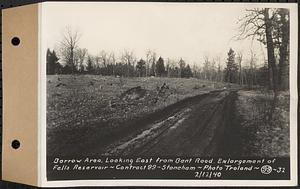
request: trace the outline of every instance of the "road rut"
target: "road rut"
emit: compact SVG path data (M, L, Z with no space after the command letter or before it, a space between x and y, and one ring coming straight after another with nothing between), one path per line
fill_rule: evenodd
M226 150L226 138L230 137L230 132L227 131L233 128L232 127L234 120L232 120L233 108L236 92L232 91L225 90L221 91L215 91L202 95L184 100L162 110L158 113L150 115L146 118L141 120L135 124L143 124L143 127L133 132L129 131L123 131L123 136L121 135L114 141L110 142L106 147L101 150L103 155L132 155L151 156L155 155L174 156L204 156L223 155Z

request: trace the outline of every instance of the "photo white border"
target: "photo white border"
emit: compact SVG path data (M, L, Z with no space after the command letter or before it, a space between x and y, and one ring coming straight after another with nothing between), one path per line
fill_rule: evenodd
M87 4L91 4L114 3L132 3L145 5L150 3L161 4L168 3L166 2L46 2L42 3L39 3L39 51L39 99L38 98L39 105L38 109L39 115L38 121L39 129L38 137L39 145L38 155L39 161L39 167L38 171L39 179L39 186L48 187L61 187L84 186L178 186L257 186L295 186L298 184L297 177L298 170L297 159L297 115L298 93L297 83L298 47L298 7L297 3L242 3L251 6L259 7L282 8L290 8L290 90L290 156L291 160L290 162L291 180L196 180L183 180L185 179L177 180L156 179L150 180L118 179L102 180L77 180L55 181L47 181L46 174L46 115L46 99L47 95L46 90L47 81L46 74L46 52L47 46L45 38L47 31L43 30L43 25L48 23L42 8L48 4L58 3L67 8L68 4L82 3ZM182 2L178 4L201 4L201 6L214 6L215 4L227 6L231 6L241 3L188 3Z

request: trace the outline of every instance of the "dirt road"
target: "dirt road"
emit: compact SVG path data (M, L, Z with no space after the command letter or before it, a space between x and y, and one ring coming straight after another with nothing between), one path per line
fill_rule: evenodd
M233 113L233 106L236 93L232 91L223 90L225 91L216 91L186 99L140 120L131 127L134 128L139 128L135 131L125 130L104 148L100 149L96 147L92 150L101 151L103 155L158 155L197 156L226 155L227 152L232 155L238 146L236 140L235 121Z
M236 96L236 91L222 90L220 91L214 91L185 99L153 113L138 119L128 121L120 126L113 128L103 125L98 125L87 127L75 128L68 128L51 131L50 136L55 136L51 143L47 143L47 150L49 156L61 155L66 156L79 156L83 154L92 156L105 155L146 155L195 156L228 155L232 156L239 152L239 129L234 128L238 125L234 111L234 103Z

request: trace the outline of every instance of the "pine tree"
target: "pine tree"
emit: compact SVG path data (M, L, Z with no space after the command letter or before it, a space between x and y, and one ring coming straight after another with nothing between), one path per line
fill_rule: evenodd
M182 77L180 78L184 77L184 73L185 65L186 65L185 61L181 58L179 62L179 77Z
M58 61L59 60L54 50L52 51L49 49L47 49L47 74L49 75L57 73L57 67L58 65L56 64L59 64Z
M187 65L184 69L183 73L183 77L188 78L192 77L193 75L193 74L189 65L188 63Z
M155 76L156 75L155 72L155 62L152 62L150 70L150 76Z
M141 77L145 75L146 73L146 61L145 61L142 59L141 59L137 62L136 69L138 73L138 76Z
M164 61L162 57L159 57L159 58L156 64L156 72L157 76L159 76L160 77L165 75L165 70Z
M227 67L225 69L225 82L236 83L238 82L238 66L235 62L235 53L233 49L231 47L228 53L227 63Z

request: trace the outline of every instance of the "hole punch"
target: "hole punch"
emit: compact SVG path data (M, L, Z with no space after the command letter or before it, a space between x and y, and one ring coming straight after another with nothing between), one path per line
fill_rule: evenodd
M14 46L18 46L20 43L20 39L17 37L13 37L11 41L11 42Z
M13 140L11 145L13 149L18 149L20 146L20 142L17 140Z

